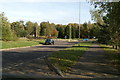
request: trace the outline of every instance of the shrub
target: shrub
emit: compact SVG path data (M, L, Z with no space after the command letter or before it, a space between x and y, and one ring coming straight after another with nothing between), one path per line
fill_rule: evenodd
M28 34L28 32L24 30L21 30L19 33L20 37L26 37Z

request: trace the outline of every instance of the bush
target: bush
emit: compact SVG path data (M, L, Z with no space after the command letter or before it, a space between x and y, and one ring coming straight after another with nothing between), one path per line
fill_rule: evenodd
M17 36L13 31L11 35L12 35L12 36L11 40L14 41L18 40L18 37Z
M15 33L11 31L6 28L7 29L3 28L2 31L2 40L5 41L13 41L17 40L17 37Z
M28 34L28 32L24 30L21 30L19 33L20 37L26 37Z

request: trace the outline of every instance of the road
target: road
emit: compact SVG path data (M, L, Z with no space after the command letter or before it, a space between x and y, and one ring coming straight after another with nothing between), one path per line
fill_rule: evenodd
M58 51L72 46L77 43L79 42L73 42L61 41L55 40L55 45L43 45L37 46L26 48L13 49L11 50L2 51L2 63L3 73L18 74L36 74L49 75L54 76L56 75L55 73L50 71L44 61L43 58L44 57L49 55L56 51Z

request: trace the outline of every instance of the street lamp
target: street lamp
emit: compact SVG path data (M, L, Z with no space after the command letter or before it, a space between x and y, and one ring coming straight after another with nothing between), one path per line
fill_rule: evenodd
M69 40L67 41L71 41L71 24L68 25L69 29Z
M80 38L80 6L81 4L80 0L79 1L79 40Z
M70 29L69 33L70 31L69 38L70 40L71 38L71 23L69 26L69 31Z

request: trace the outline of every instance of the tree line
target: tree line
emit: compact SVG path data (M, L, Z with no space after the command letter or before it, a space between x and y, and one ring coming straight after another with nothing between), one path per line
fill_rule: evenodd
M42 36L49 37L65 38L67 39L70 38L75 39L73 38L78 38L79 36L79 25L76 23L70 23L67 25L57 24L46 22L42 22L38 24L37 22L34 23L30 21L27 21L25 24L25 22L21 20L22 21L18 21L10 23L7 18L8 17L5 17L4 13L1 13L0 16L1 22L0 26L1 24L0 28L2 29L2 33L1 37L2 35L1 39L5 41L15 40L20 37L28 37L26 38L35 37L35 38L38 37ZM85 23L80 25L80 35L81 33L80 37L83 38L94 38L92 37L96 36L96 30L97 28L95 22L94 24L89 21L88 24L86 21Z
M84 24L80 24L80 37L83 38L91 38L95 37L97 38L99 43L110 44L108 45L113 45L113 48L119 48L120 50L120 2L107 2L110 0L103 0L106 2L96 2L96 0L91 0L91 4L94 5L94 10L91 11L92 18L95 22L96 23L85 22ZM57 24L46 22L36 23L38 22L32 23L34 22L29 21L25 23L24 21L18 21L10 23L7 18L8 17L5 17L4 13L1 13L0 16L0 30L3 30L1 31L0 32L0 39L6 41L15 40L20 37L31 37L50 36L60 38L78 38L79 34L79 25L76 23L70 23L67 25Z
M120 47L120 14L120 2L95 2L92 0L91 0L91 4L95 6L94 10L91 11L92 18L96 23L85 22L84 24L80 24L80 37L83 38L93 38L95 36L98 40L99 43L101 43L113 45L113 47L117 49L118 48ZM32 23L34 22L29 21L25 23L24 21L18 21L10 23L7 18L8 17L5 17L4 13L1 13L0 16L0 29L1 31L0 31L1 37L0 35L1 40L7 41L11 40L15 40L20 37L31 37L50 36L60 38L78 38L79 34L79 25L76 23L70 23L66 25L50 23L49 22L45 22L37 23L38 22Z

